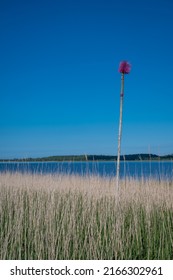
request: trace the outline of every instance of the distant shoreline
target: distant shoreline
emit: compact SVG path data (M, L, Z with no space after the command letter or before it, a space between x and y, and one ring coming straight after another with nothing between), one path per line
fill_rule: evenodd
M80 161L84 162L101 161L109 161L107 162L115 161L117 160L117 156L105 155L66 155L64 156L53 156L43 157L31 158L33 157L27 158L22 158L4 159L0 159L0 162L49 162L62 162L73 161L75 162ZM131 154L129 155L124 155L120 157L121 162L122 161L149 161L165 161L173 160L173 154L161 156L154 154Z

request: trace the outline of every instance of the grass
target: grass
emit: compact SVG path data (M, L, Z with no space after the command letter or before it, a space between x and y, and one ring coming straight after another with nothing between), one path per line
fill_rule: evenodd
M118 195L115 190L115 178L110 178L95 176L55 175L36 175L7 172L0 174L0 259L9 259L13 260L18 259L28 260L47 259L70 260L93 259L98 260L103 259L112 260L117 259L121 260L128 259L153 259L158 260L167 259L173 259L173 182L166 181L146 180L137 180L130 178L120 181L120 189Z

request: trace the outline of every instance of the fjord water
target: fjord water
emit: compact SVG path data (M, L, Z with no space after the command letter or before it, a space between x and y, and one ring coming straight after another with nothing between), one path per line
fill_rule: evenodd
M110 161L94 161L80 162L72 161L68 162L63 162L0 162L0 172L14 172L44 174L66 174L89 175L87 174L93 175L108 176L112 177L116 175L116 162ZM125 161L120 163L120 177L122 178L124 177L145 178L166 179L173 180L173 161Z

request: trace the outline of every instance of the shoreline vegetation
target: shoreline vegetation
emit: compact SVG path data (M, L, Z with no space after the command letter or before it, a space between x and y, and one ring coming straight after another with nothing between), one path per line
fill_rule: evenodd
M6 260L103 260L169 260L173 259L173 181L158 181L151 179L141 179L127 178L120 180L120 188L116 193L116 183L115 178L102 177L91 175L84 176L74 175L45 175L13 173L7 172L0 175L0 260Z
M4 159L0 159L0 162L27 162L54 161L101 161L115 161L117 160L117 156L105 155L61 155L57 156L53 156L41 157L33 158L35 157L23 158ZM120 156L120 160L123 161L149 161L169 160L173 160L173 154L160 156L155 154L130 154L128 155L124 155Z

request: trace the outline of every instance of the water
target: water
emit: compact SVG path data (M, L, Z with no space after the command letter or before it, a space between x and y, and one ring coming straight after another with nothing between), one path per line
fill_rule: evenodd
M94 161L96 162L90 161L92 162L0 162L0 172L8 172L6 171L14 172L44 174L56 174L60 173L67 174L74 174L83 175L90 174L104 176L109 176L111 177L116 175L116 162L110 161ZM121 162L120 167L120 177L122 178L126 176L130 177L141 178L141 177L145 178L166 179L173 180L173 161L142 161L138 162L134 161L124 161L126 162Z

